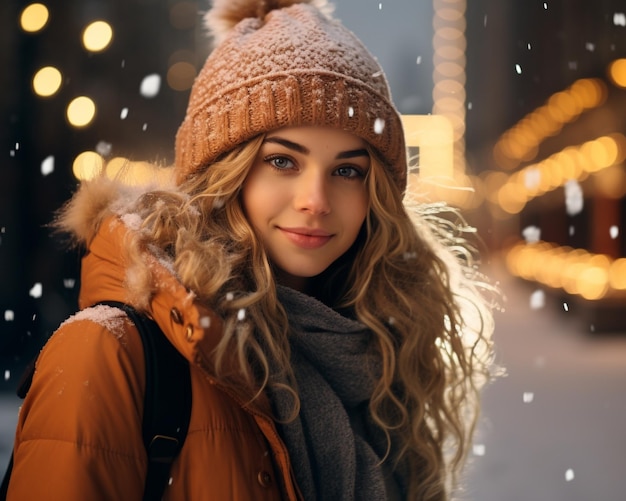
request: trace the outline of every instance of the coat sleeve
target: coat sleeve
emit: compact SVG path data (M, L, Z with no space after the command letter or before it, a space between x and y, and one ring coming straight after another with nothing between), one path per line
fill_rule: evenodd
M140 339L133 324L122 317L117 322L99 323L93 320L77 320L65 323L50 339L39 356L31 388L20 411L14 453L14 468L9 486L8 501L41 499L70 501L79 500L141 500L146 472L146 455L141 436L144 386L145 382L143 353Z

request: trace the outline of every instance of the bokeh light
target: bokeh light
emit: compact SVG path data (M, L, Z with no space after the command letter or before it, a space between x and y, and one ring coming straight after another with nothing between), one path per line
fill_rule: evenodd
M20 17L20 25L23 30L30 33L34 33L43 29L46 25L49 19L49 13L48 9L44 4L38 3L33 3L24 8Z
M609 76L615 85L622 88L626 88L626 58L614 60L609 66Z
M32 83L34 92L38 95L44 97L48 97L57 93L62 83L62 74L57 68L50 66L42 68L34 75Z
M107 48L111 42L113 37L113 29L107 22L99 20L91 23L84 30L82 38L83 44L86 49L91 52L100 52Z
M94 178L101 174L104 163L103 157L94 151L86 151L79 154L75 159L73 163L72 170L75 177L79 180L89 180Z
M166 78L169 86L174 90L183 91L190 89L196 76L196 69L194 65L188 62L181 61L173 64L168 70Z
M85 96L80 96L71 101L67 108L67 118L70 124L75 127L84 127L91 123L94 117L95 117L96 109L95 103L89 98Z

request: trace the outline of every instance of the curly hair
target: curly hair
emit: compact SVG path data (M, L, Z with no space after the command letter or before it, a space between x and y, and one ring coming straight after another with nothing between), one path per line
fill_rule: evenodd
M482 280L473 265L471 252L464 237L464 222L443 217L442 212L454 213L442 205L425 205L404 200L378 156L370 148L371 166L366 179L371 204L362 230L352 248L317 279L317 297L336 309L347 309L374 333L372 346L382 362L382 372L369 403L372 418L387 436L389 459L409 474L408 499L445 500L454 488L468 452L479 411L479 395L482 385L489 379L492 356L491 333L493 329L491 307L480 290ZM262 136L243 144L173 190L152 191L140 197L137 209L144 217L142 231L135 237L167 254L181 282L225 319L224 333L215 353L214 370L218 376L224 354L234 352L238 356L240 376L259 392L277 380L286 380L294 399L294 418L300 406L289 361L288 318L277 298L272 264L244 213L239 193L263 140ZM275 378L274 367L282 369L281 377Z

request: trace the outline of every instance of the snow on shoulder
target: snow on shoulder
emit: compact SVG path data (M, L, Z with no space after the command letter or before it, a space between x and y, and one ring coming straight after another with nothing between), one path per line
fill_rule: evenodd
M91 321L103 327L119 339L124 335L124 323L128 316L120 309L106 305L97 305L80 311L63 322L60 327L62 327L73 322L86 320Z

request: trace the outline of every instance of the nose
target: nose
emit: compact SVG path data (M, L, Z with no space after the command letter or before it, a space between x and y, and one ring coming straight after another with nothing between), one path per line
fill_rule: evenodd
M294 205L296 210L309 213L315 215L323 215L327 214L331 211L331 207L327 182L322 172L309 169L307 174L299 177L294 195Z

